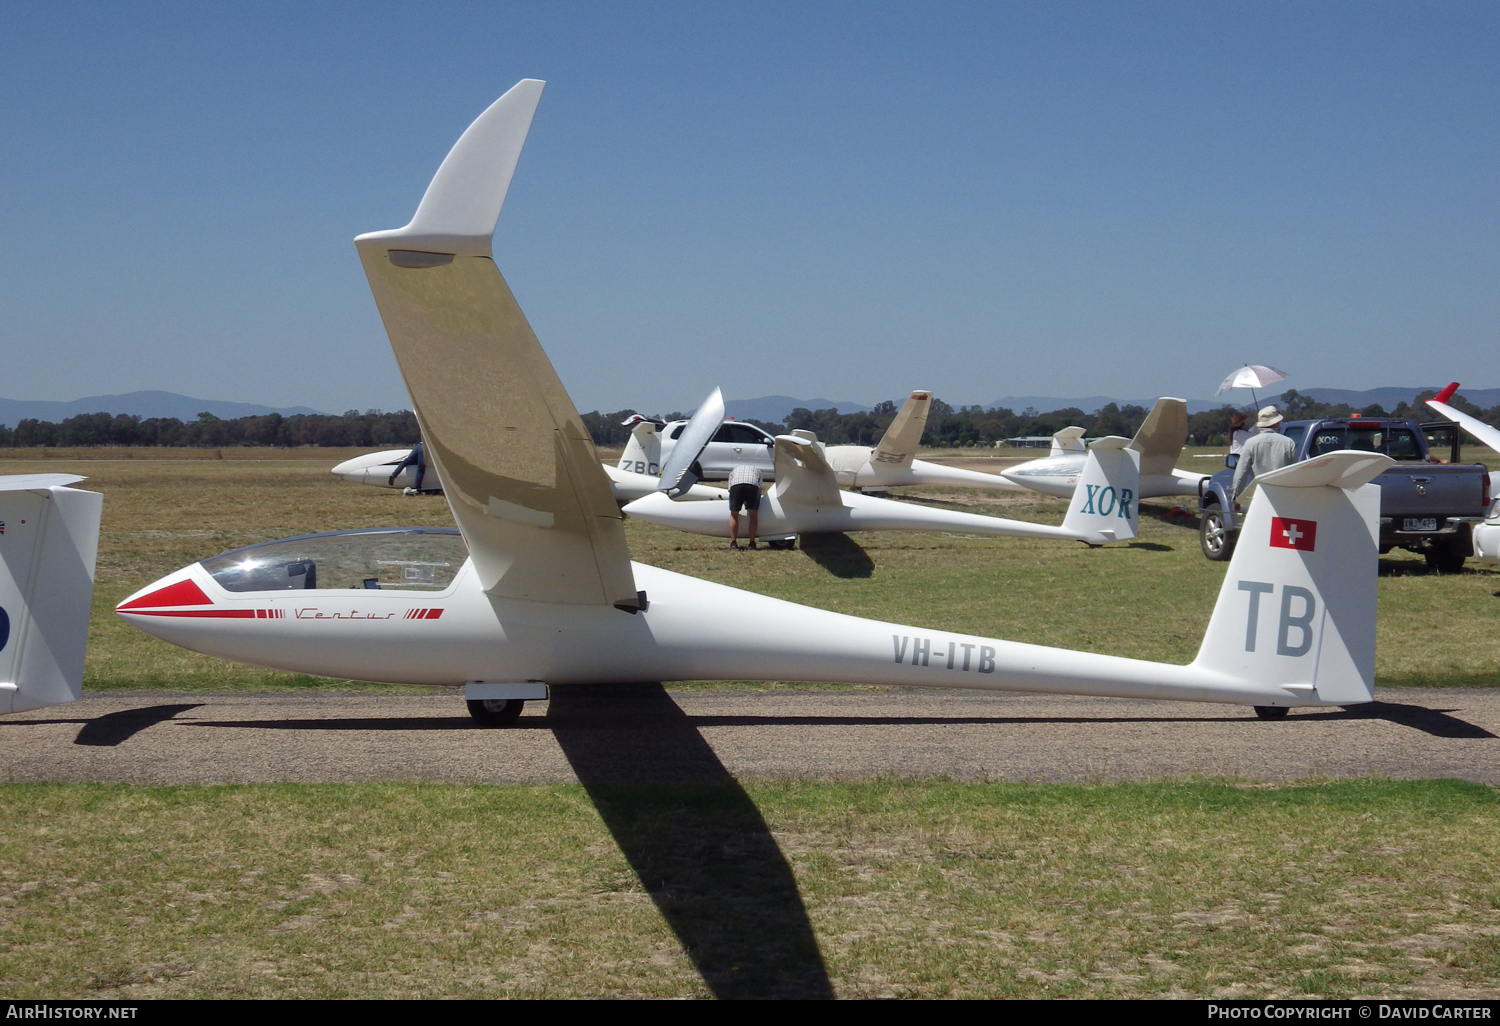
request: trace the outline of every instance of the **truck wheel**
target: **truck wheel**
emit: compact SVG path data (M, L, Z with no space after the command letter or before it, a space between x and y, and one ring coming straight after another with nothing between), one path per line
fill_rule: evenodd
M1444 574L1461 572L1466 558L1462 553L1456 552L1453 546L1447 543L1424 552L1424 558L1429 572Z
M1231 557L1237 540L1237 532L1225 530L1222 513L1217 507L1209 507L1200 513L1200 546L1205 557L1212 561L1225 561Z
M465 701L469 712L477 725L487 727L499 727L512 725L519 718L525 705L525 700L515 699L508 700L502 699L496 700L482 699Z
M1288 715L1289 707L1261 706L1255 706L1254 708L1257 718L1264 720L1272 720L1283 719Z

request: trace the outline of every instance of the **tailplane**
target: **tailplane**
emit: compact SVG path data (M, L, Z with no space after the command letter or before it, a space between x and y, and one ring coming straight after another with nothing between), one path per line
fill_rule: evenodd
M1090 545L1133 539L1137 533L1139 482L1139 453L1129 448L1128 440L1119 436L1109 436L1090 443L1084 467L1063 523L1062 528L1088 536Z
M877 465L893 467L910 467L924 431L931 405L931 392L924 390L913 391L885 432L871 456L871 461Z
M813 432L800 429L792 434L777 436L774 456L775 480L774 491L782 505L820 509L836 509L842 506L843 502L834 471L827 462L821 445Z
M1083 440L1086 428L1077 426L1069 426L1054 434L1049 456L1074 455L1086 452L1086 446Z
M26 711L80 699L103 495L65 486L85 479L74 475L43 474L0 477L0 713Z
M1242 681L1282 688L1288 695L1287 704L1356 704L1373 700L1380 487L1369 483L1394 461L1383 455L1345 449L1261 475L1195 665Z
M657 476L661 473L661 441L657 430L658 424L637 414L623 422L622 426L633 426L629 440L616 468L630 473Z

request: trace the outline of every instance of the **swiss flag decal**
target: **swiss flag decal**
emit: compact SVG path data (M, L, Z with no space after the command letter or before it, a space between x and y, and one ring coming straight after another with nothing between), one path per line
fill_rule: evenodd
M1270 546L1305 551L1314 551L1317 526L1316 521L1273 517L1270 534Z

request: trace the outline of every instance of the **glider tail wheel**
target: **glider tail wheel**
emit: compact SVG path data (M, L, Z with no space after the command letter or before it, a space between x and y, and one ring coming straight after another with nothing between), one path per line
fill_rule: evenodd
M469 712L478 725L486 727L500 727L514 724L523 711L525 700L519 699L480 699L465 701Z

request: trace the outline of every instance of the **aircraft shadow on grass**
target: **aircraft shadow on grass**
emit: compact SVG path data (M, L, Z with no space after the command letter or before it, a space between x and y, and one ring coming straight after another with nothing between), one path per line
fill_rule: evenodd
M565 755L626 858L712 992L719 998L832 998L834 993L793 873L757 807L660 683L555 690L547 718Z
M799 536L799 544L803 552L822 568L837 577L849 579L872 577L874 570L873 560L862 546L844 533L810 533Z

